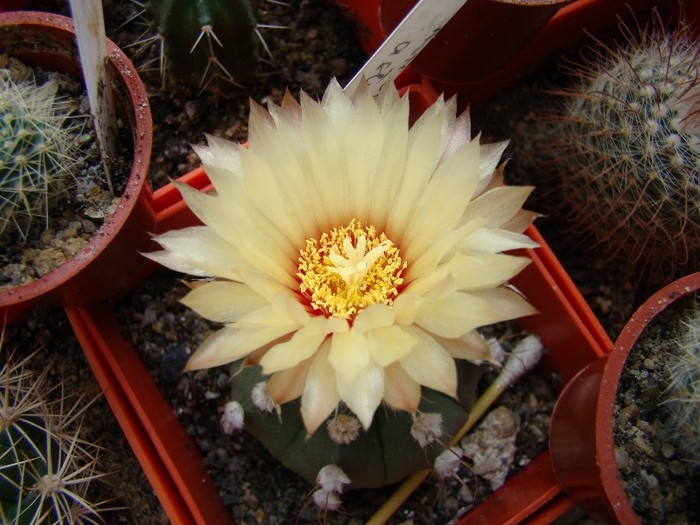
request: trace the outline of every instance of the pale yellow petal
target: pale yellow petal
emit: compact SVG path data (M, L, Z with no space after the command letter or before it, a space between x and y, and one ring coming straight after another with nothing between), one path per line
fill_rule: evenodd
M383 368L370 361L367 366L356 374L351 380L347 380L346 375L336 374L337 385L340 398L353 412L358 418L366 430L371 425L374 413L384 397L384 373Z
M396 317L396 311L389 305L381 303L375 303L366 307L358 313L353 322L353 331L362 334L376 329L393 325Z
M288 327L288 333L300 327L302 325L286 316L280 315L270 304L251 312L235 322L232 326L239 329L248 328L253 328L253 329L269 327Z
M484 227L493 228L498 228L511 219L520 211L525 201L532 191L534 187L526 186L499 186L488 191L469 204L462 219L462 222L469 221L476 217L487 217L490 219Z
M442 129L444 124L445 110L444 103L439 100L428 109L418 120L409 131L408 148L405 171L397 194L394 199L389 213L386 227L388 236L400 245L403 241L403 235L406 226L415 210L418 201L434 172L441 153L442 139Z
M450 258L450 254L454 253L456 247L462 239L483 227L488 220L486 217L475 217L464 223L455 230L438 235L434 242L413 260L408 259L409 263L404 275L405 281L409 285L415 280L428 275L442 262Z
M333 334L329 357L329 361L337 373L338 377L342 377L345 383L349 383L353 381L358 373L368 367L371 360L367 340L363 334L358 334L355 330L351 330L345 333Z
M409 130L408 126L409 116L408 97L385 99L380 108L385 129L383 145L376 176L367 192L366 197L370 202L368 213L368 223L381 230L385 229L388 216L399 187L404 179L404 173L406 169Z
M185 184L175 183L189 207L199 219L212 229L218 236L234 245L251 266L266 273L279 282L290 287L295 286L294 274L296 269L288 257L278 257L282 241L277 242L271 237L270 228L262 232L259 227L261 223L254 218L247 216L244 209L235 207L223 199L196 190Z
M524 209L519 211L508 220L501 224L500 229L507 230L513 232L520 233L524 232L534 221L534 220L542 215L538 213Z
M471 290L489 288L501 285L509 279L516 275L532 261L528 258L509 255L484 253L477 255L470 255L456 254L451 272L458 290Z
M440 162L441 164L451 157L456 152L471 141L471 125L469 111L468 108L454 120L450 134L444 148Z
M295 328L288 326L275 326L246 329L239 329L233 326L226 326L208 337L204 341L188 360L184 370L188 371L214 367L233 362L247 355L257 349L282 336L291 332Z
M394 363L384 369L385 374L384 383L385 381L384 402L392 408L396 410L403 410L408 412L414 414L418 408L421 397L421 390L420 385L407 374L399 363Z
M494 253L524 248L536 248L540 246L528 236L520 233L516 233L502 229L489 229L483 228L466 237L459 243L458 248L461 251L488 253Z
M216 189L217 194L226 198L236 197L239 192L240 182L242 175L240 160L240 153L242 145L207 134L206 136L207 146L197 145L192 146L202 162L208 177Z
M479 143L473 140L444 162L437 170L425 189L408 222L403 239L403 254L409 260L415 259L432 245L437 235L454 230L463 215L479 179L478 167L479 159Z
M496 322L514 319L538 313L537 309L527 302L525 298L511 289L501 287L497 288L471 291L470 294L481 299L489 302L500 314L500 318Z
M310 323L309 325L301 328L295 333L290 340L273 346L262 358L260 361L264 374L270 374L296 366L302 361L310 357L315 353L326 338L326 333L316 327L314 323Z
M482 184L490 179L497 167L503 154L509 143L510 142L506 141L481 145L481 152L479 168L480 178ZM481 188L481 187L477 188L477 193Z
M399 362L403 369L413 380L422 385L450 396L455 397L457 388L457 372L454 360L447 350L442 347L438 342L423 331L416 327L408 327L409 332L418 339L417 347Z
M281 178L281 174L277 173L266 158L252 150L247 150L241 156L242 168L247 175L244 179L243 184L249 200L259 213L258 220L267 222L272 229L278 230L281 234L276 240L279 250L292 260L297 256L299 248L305 242L304 228L308 226L308 222L300 222L299 217L308 213L308 201L298 202L298 194L292 199L287 186Z
M385 367L401 359L410 353L417 343L417 339L408 333L400 327L395 325L374 330L367 333L367 338L372 359L381 366Z
M301 396L305 387L307 375L313 359L309 358L291 369L283 370L272 375L267 382L267 394L278 407L283 404L298 398Z
M193 310L203 317L216 322L231 323L236 321L267 304L267 300L255 292L248 286L242 283L227 281L213 281L199 285L187 294L181 301L184 305Z
M472 331L457 339L451 339L441 338L436 336L435 339L451 354L453 358L466 360L476 364L486 363L497 364L499 363L494 359L489 346L485 339L476 331Z
M308 434L314 433L338 405L340 398L337 387L335 371L328 361L328 355L330 348L330 343L326 341L313 359L306 380L302 396L300 411Z
M428 332L446 338L457 338L480 326L487 325L502 320L501 313L492 302L487 300L472 293L458 292L453 292L436 300L425 300L419 309L415 323Z
M154 238L165 250L143 254L148 258L173 270L196 276L205 277L212 276L237 280L241 275L241 267L248 267L248 263L234 246L224 241L210 229L205 226L197 226L179 230L175 230L164 233Z

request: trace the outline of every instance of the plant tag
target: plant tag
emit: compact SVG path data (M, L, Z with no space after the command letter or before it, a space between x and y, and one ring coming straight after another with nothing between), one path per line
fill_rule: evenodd
M347 85L344 90L351 94L355 91L363 75L366 79L372 94L377 95L388 82L393 82L396 78L410 63L415 57L468 0L419 0L417 3Z

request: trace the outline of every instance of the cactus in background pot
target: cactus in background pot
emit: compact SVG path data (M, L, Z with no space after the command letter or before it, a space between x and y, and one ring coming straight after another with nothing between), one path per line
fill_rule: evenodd
M700 78L700 48L690 29L684 25L672 32L665 31L657 18L648 31L636 36L626 27L626 45L618 48L605 47L584 61L575 72L580 81L577 88L560 93L568 97L554 156L555 170L560 176L568 217L577 228L589 232L601 250L604 259L621 261L647 271L651 281L668 277L684 268L695 268L700 261Z
M671 381L664 395L666 399L665 403L669 411L670 416L667 422L667 430L680 451L680 456L694 464L696 468L700 468L700 312L695 306L683 321L682 327L683 331L679 341L679 352L677 356L668 362L668 369L671 377Z
M216 88L221 82L235 84L249 80L258 67L260 48L264 43L258 31L259 0L203 0L196 2L185 0L149 0L144 7L151 19L151 25L161 39L161 71L165 82L166 77L192 84L203 90L210 86Z
M76 116L73 108L65 100L57 96L58 85L50 80L39 86L33 78L13 79L9 69L0 69L0 234L14 227L24 238L34 218L47 216L47 209L72 183L79 161L74 152L78 150L75 145L85 122L85 118Z
M31 355L16 364L10 356L0 371L0 516L2 523L17 525L37 525L61 523L103 523L99 514L106 501L93 502L88 499L87 491L92 481L101 477L96 471L97 460L96 446L79 438L82 417L88 404L64 396L61 385L52 389L46 385L47 370L39 374L28 369ZM57 396L55 402L47 399L52 396Z

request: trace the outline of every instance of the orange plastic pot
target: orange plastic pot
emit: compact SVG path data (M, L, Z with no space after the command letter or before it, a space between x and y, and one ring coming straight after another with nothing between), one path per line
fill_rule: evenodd
M155 230L155 214L153 210L151 188L147 182L152 140L152 119L145 89L134 67L123 52L112 42L108 40L109 68L115 100L120 104L119 113L127 122L130 128L132 157L129 177L124 191L113 215L109 217L84 248L65 264L41 278L22 286L0 289L0 318L12 322L20 318L28 308L45 305L89 304L114 296L128 288L142 269L144 259L139 252L149 247L149 233ZM0 14L0 51L27 64L71 74L77 77L81 76L72 19L63 16L40 12L18 11Z
M89 307L69 307L67 312L79 341L102 388L171 522L175 524L229 524L231 519L225 510L195 445L174 416L172 409L164 399L130 343L126 339L114 312L104 305ZM524 329L539 334L549 351L540 364L547 373L557 371L566 382L582 368L603 356L611 344L600 325L593 331L588 327L595 318L555 257L534 227L527 233L542 245L539 249L521 251L534 262L512 282L541 313L519 321ZM460 525L483 523L548 523L568 510L573 503L563 495L552 469L549 453L545 452L511 478L488 500L473 510L460 521ZM187 207L174 186L166 185L154 193L154 207L157 211L157 232L196 224L197 220ZM404 88L415 111L420 112L434 101L436 94L426 85L411 85ZM201 167L179 179L197 189L210 188L210 182Z
M614 451L614 406L619 383L629 353L644 330L658 315L674 302L700 290L700 271L682 278L668 285L656 293L637 309L623 329L609 354L587 366L566 386L558 400L553 413L550 428L550 451L555 472L563 487L579 506L612 522L637 525L640 521L631 506L619 477Z
M664 19L676 19L680 8L684 10L687 20L700 20L700 3L695 0L574 0L570 2L528 0L469 0L455 18L443 28L409 66L421 75L439 91L458 96L461 107L482 105L504 88L527 75L552 57L575 48L592 34L599 38L616 29L619 20L634 25L634 18L644 23L652 6L659 8ZM417 0L335 0L356 23L358 36L367 53L371 53L381 44L401 16ZM492 19L479 18L488 15Z

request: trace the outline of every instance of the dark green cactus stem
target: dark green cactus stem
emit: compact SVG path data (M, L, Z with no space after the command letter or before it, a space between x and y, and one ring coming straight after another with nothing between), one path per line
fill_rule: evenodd
M168 78L176 82L187 82L201 89L218 86L221 82L237 84L249 80L257 69L261 40L257 32L259 13L258 0L149 0L144 6L151 19L153 28L162 39L163 63L161 69Z
M458 362L459 383L458 400L424 387L419 412L441 414L443 435L438 440L423 449L411 435L412 417L408 413L395 411L382 406L376 411L371 427L366 431L361 431L357 439L348 444L338 444L330 438L325 424L308 438L301 416L299 399L282 405L280 416L274 411L267 412L259 410L251 400L251 392L254 386L265 379L256 365L240 369L242 361L232 364L232 399L241 403L245 414L244 429L261 441L268 451L285 466L314 484L320 468L330 464L338 466L350 479L352 488L372 488L394 483L421 469L430 468L435 459L444 449L440 442L446 444L465 422L476 395L476 385L484 368L464 362Z

